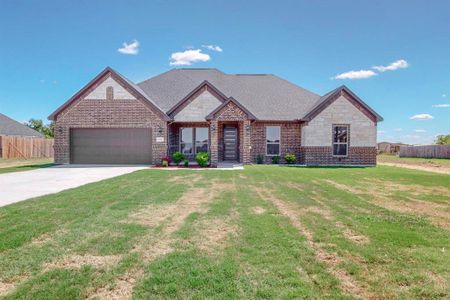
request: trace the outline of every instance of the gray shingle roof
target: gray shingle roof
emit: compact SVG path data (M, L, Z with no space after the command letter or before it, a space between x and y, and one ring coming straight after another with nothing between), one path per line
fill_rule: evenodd
M40 133L32 129L27 126L20 123L0 113L0 135L8 135L23 136L38 137L42 137L44 136Z
M318 95L293 84L274 75L268 74L226 74L216 69L199 69L189 68L187 69L174 69L139 83L138 85L163 111L167 112L176 104L200 84L206 80L228 97L233 97L260 120L293 120L300 119L322 98Z

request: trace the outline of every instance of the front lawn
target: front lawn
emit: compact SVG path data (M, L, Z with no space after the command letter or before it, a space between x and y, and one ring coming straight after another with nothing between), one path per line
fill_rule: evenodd
M450 159L444 158L425 158L405 157L401 157L394 155L392 155L382 154L377 156L377 162L398 163L414 165L430 166L445 167L450 168Z
M38 159L0 159L0 174L13 172L24 171L40 168L48 167L53 165L53 158L40 158Z
M260 166L250 166L241 171L145 170L0 208L0 294L7 299L69 299L98 298L103 299L194 298L198 299L253 298L360 298L373 299L446 298L450 293L450 176L392 167L362 168L307 168Z

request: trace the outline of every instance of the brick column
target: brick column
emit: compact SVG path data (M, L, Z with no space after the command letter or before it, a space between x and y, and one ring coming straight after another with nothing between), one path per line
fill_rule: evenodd
M244 164L248 164L252 162L251 157L251 139L250 141L251 133L251 125L249 120L245 120L244 122L243 120L243 140L242 138L243 144L243 148L242 161Z
M218 121L211 121L210 124L210 156L211 154L210 160L211 166L217 166L219 159L219 152L218 145L219 141L218 134L219 130L218 125Z

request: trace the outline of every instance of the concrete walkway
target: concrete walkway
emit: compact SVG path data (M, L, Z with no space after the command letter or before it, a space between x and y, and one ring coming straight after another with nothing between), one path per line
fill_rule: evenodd
M27 171L0 174L0 207L13 203L25 200L31 198L62 191L70 188L74 188L85 184L102 180L133 172L139 170L148 168L148 166L110 166L78 165L71 165L69 166L58 166Z

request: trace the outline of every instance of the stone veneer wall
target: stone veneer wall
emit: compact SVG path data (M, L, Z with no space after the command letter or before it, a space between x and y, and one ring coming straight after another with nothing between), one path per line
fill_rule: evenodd
M376 165L376 143L377 125L375 121L371 119L359 108L353 104L346 94L341 94L337 99L316 116L309 122L302 127L301 156L301 162L308 165ZM349 148L347 157L335 157L332 153L332 125L349 125Z
M153 164L159 164L167 152L167 143L166 139L167 135L167 122L163 120L159 113L153 110L144 100L138 99L136 95L124 85L120 83L120 79L112 75L108 75L101 80L82 95L70 105L57 115L55 122L55 162L63 164L70 163L70 128L152 128L152 153ZM106 88L113 85L113 99L106 100ZM116 98L121 95L130 95L128 99L124 99ZM156 142L157 137L164 138L164 142ZM96 99L87 98L88 94ZM104 95L105 99L98 99Z

